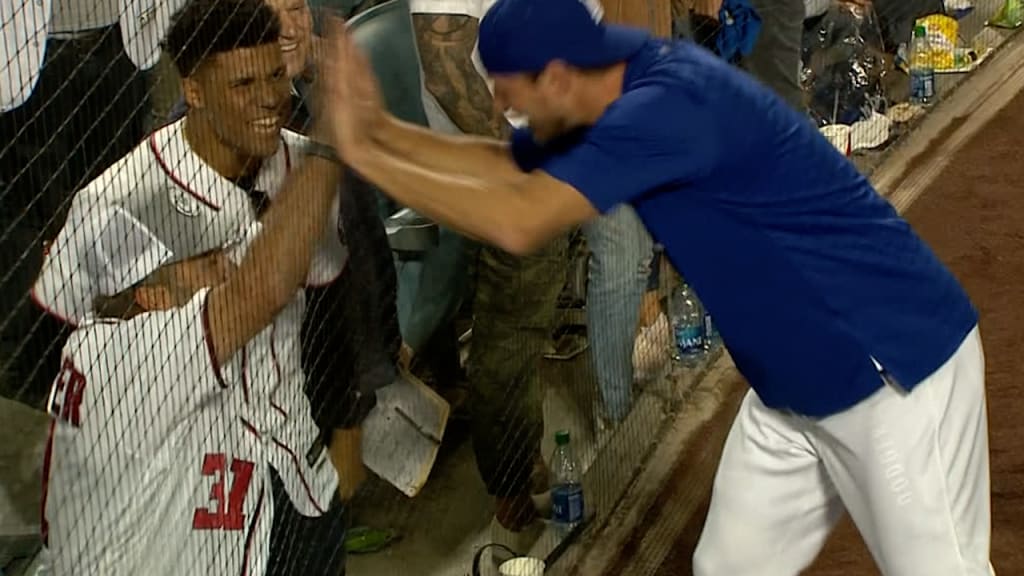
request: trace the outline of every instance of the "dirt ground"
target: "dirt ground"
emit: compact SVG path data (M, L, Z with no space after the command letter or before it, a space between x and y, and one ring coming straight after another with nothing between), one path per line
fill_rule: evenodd
M981 312L981 327L986 355L992 485L992 563L1000 575L1024 574L1024 442L1024 354L1020 353L1024 337L1024 165L1020 160L1024 138L1024 93L1020 94L964 147L920 199L910 208L907 217L964 284ZM817 576L864 575L879 574L858 533L847 518L833 536L815 564L806 574ZM658 570L658 576L679 576L691 573L690 560L707 508L706 503L689 523L673 551ZM690 455L684 455L671 482L665 488L665 504L670 506L674 493L687 484Z

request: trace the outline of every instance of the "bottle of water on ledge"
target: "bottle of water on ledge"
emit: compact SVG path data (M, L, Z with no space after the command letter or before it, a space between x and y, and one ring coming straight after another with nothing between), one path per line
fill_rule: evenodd
M705 340L706 324L710 327L710 317L705 318L703 307L688 284L681 283L672 294L669 304L669 309L674 339L675 348L673 352L673 359L687 367L695 367L702 361L707 352Z
M932 104L935 98L935 74L933 62L933 54L925 26L918 25L914 27L910 53L910 64L909 68L911 85L910 96L911 103L924 106Z
M566 430L561 430L555 433L556 448L551 460L551 468L553 477L552 490L552 513L555 526L561 538L567 535L584 519L584 499L582 483L582 470L579 460L577 460L570 444L570 433Z

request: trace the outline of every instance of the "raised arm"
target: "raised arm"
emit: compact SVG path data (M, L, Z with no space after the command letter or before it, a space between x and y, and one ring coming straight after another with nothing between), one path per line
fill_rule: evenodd
M309 155L288 177L281 192L264 218L261 231L238 268L225 283L212 290L207 299L208 335L219 363L224 364L242 347L273 320L279 311L294 297L295 293L304 283L315 248L322 236L326 220L339 185L341 173L340 164L316 155Z
M448 137L410 128L396 120L384 110L379 88L369 62L344 32L335 35L325 67L333 72L324 83L335 117L330 127L344 159L360 174L398 202L444 225L517 254L531 252L554 236L594 215L596 211L578 191L540 171L522 172L516 164L509 149L503 155L483 153L484 147L474 145L463 139ZM419 161L411 159L408 154L396 153L394 143L385 142L393 136L404 143L400 147L419 140L428 150Z

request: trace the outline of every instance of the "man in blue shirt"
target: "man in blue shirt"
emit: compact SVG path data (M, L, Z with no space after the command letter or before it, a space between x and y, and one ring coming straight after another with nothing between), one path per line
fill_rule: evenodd
M975 309L956 280L897 213L809 121L755 81L695 45L654 40L642 31L597 23L580 0L499 0L480 24L479 47L483 62L494 79L497 104L528 116L530 129L514 132L511 144L484 139L442 136L397 121L383 112L376 84L361 54L341 35L332 42L327 97L339 110L333 130L346 162L397 201L443 223L512 252L528 252L556 234L623 203L631 204L709 309L736 364L752 386L733 425L720 464L708 519L694 561L695 575L795 575L812 562L844 509L852 516L884 574L989 574L990 512L984 362Z

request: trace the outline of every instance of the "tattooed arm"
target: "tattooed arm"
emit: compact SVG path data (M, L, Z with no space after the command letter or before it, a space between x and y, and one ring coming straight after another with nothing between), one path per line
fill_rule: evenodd
M464 133L506 140L511 128L505 118L494 111L493 98L485 81L476 70L472 59L477 40L478 20L470 16L449 14L413 14L413 21L427 88L457 127Z
M478 19L463 15L413 13L413 20L424 73L425 85L451 120L464 134L448 135L411 124L388 115L375 139L392 154L414 163L427 163L436 169L458 171L468 176L491 181L514 181L524 176L509 153L508 138L512 129L505 117L494 110L493 98L484 78L480 76L473 62L478 26Z

